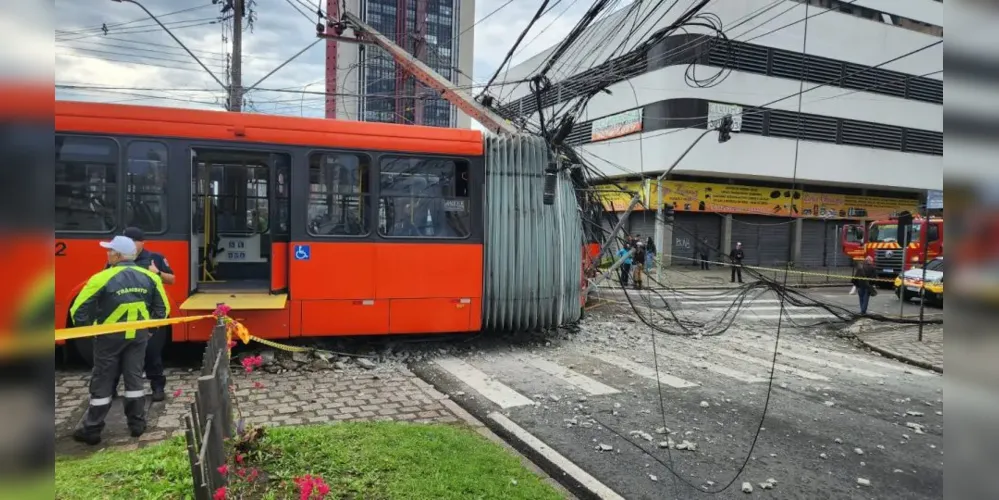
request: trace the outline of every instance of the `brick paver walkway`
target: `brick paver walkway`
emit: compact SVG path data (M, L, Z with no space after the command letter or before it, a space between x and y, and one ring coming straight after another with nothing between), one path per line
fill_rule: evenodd
M918 326L910 326L899 329L866 332L858 334L857 338L866 345L874 350L924 368L933 369L943 372L943 325L924 325L923 342L918 341Z
M394 420L446 423L455 422L459 419L443 402L446 397L402 367L389 370L346 372L337 371L268 373L258 369L249 375L234 367L235 392L240 410L248 425L280 426L341 421ZM168 384L166 401L150 404L147 414L148 431L137 440L128 435L120 399L116 399L107 420L102 443L98 447L134 448L183 434L183 417L193 400L197 376L193 370L167 370ZM89 372L65 372L56 374L55 422L58 453L77 453L95 449L72 442L71 434L82 418L89 399Z

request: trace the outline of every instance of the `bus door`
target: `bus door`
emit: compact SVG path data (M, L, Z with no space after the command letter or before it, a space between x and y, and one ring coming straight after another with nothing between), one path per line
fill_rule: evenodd
M286 252L275 255L274 241L288 243L288 193L287 184L290 167L290 155L267 151L202 148L194 148L192 152L192 254L197 274L193 292L226 292L230 299L224 301L235 309L279 309L284 307L285 296L281 297L280 303L264 300L262 296L287 287ZM182 309L207 309L212 297L199 297L194 305L190 298ZM256 304L251 307L240 307L233 293L252 294L247 303ZM275 283L273 266L277 262L280 269ZM283 189L276 189L279 179Z

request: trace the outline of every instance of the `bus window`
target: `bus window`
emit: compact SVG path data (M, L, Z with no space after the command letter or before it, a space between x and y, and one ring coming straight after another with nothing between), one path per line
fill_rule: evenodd
M379 174L379 235L389 237L428 238L467 238L470 234L469 166L466 162L442 159L403 157L386 157L381 160Z
M308 233L315 236L363 236L369 234L369 183L368 176L370 160L365 156L351 154L329 153L317 153L310 156L309 178Z
M111 139L90 137L57 135L55 143L55 207L54 230L59 231L94 232L103 233L114 231L117 225L118 171L119 164L117 143Z
M139 227L147 233L155 234L165 232L167 228L166 211L167 157L167 147L161 143L144 141L133 141L128 146L128 164L126 174L126 216L127 226Z

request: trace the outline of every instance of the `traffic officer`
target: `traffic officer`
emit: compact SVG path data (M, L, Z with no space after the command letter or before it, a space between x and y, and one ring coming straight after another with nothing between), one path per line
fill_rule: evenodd
M99 243L107 251L110 267L99 272L89 279L71 306L70 313L75 326L166 318L169 313L169 303L161 281L155 273L136 264L137 247L133 240L124 236L116 236L109 242ZM93 349L94 366L90 384L90 403L81 427L74 432L73 439L92 445L100 443L105 417L110 409L115 379L123 373L125 382L124 409L132 437L139 437L146 429L144 395L142 373L149 330L141 329L94 336Z
M165 388L166 384L162 356L163 350L171 331L170 325L149 330L151 333L146 350L144 366L146 377L150 382L150 387L152 391L152 400L157 402L165 400ZM164 284L173 284L175 280L174 271L170 268L166 259L162 254L144 249L144 232L138 227L127 227L122 234L134 241L138 252L135 258L135 264L151 271L159 276ZM119 381L116 377L113 388L117 389ZM109 262L105 269L111 267Z

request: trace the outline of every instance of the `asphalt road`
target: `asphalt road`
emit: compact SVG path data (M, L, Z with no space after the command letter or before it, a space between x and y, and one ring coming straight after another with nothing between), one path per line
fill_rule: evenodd
M614 303L592 310L577 333L543 347L499 347L474 351L414 364L414 371L504 436L577 492L602 491L601 498L653 499L672 498L858 498L903 499L941 498L943 494L942 376L871 354L834 335L836 328L793 327L827 320L808 310L789 310L792 321L784 321L767 414L754 449L749 453L766 403L776 339L774 297L764 294L744 306L732 327L720 336L695 338L658 334L636 321L630 310ZM717 312L723 292L696 291L672 300L697 302L676 309L682 318L696 323ZM821 299L856 308L856 298L846 288L809 290ZM872 301L871 312L898 314L899 303L890 292L883 292ZM751 496L742 492L743 481L752 484ZM776 480L771 490L760 485L770 479ZM903 306L918 315L918 304ZM733 482L720 494L710 494Z

